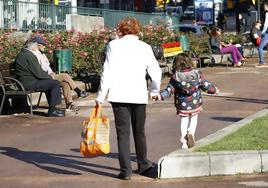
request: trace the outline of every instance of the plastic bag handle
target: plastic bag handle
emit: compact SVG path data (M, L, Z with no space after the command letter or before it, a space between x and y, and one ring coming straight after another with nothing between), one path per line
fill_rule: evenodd
M93 149L96 145L96 133L98 126L100 122L101 121L99 117L100 117L101 111L101 106L95 106L92 111L90 117L90 121L94 118L96 119L96 123L94 128L93 137L94 142L93 147Z
M88 120L90 121L95 118L98 119L99 119L101 112L101 106L97 106L99 107L95 106L92 111L90 115Z

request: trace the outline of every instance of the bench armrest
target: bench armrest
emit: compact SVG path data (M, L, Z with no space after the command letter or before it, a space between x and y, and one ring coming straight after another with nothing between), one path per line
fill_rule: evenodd
M6 80L13 81L9 83L14 83L18 85L20 87L17 89L21 89L20 90L25 92L26 91L24 87L21 83L21 82L16 79L12 77L3 77L3 80L8 81Z

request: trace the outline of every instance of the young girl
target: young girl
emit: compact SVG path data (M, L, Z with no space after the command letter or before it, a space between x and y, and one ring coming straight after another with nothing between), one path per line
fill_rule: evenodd
M202 103L201 90L202 90L210 94L214 94L217 93L217 88L212 84L205 79L203 75L199 70L195 69L192 62L190 58L187 54L182 53L177 56L174 60L173 65L173 73L167 88L163 90L160 94L162 100L174 94L174 101L177 112L181 119L181 141L183 149L192 147L195 145L195 141L194 137L197 124L198 113L202 111Z

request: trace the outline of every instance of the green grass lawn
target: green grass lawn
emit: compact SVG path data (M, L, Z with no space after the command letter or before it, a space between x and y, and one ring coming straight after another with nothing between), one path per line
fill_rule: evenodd
M268 113L266 116L253 120L251 123L245 126L232 134L229 135L218 141L213 143L196 149L195 151L205 152L209 151L213 151L234 150L267 150L268 148Z

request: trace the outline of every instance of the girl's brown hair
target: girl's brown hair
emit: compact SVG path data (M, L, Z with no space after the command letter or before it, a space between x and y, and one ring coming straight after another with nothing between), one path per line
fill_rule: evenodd
M182 54L177 55L174 60L173 63L173 65L172 70L174 74L177 71L185 70L186 69L190 69L194 67L194 65L190 57L185 53L180 53Z
M261 24L261 21L260 20L256 20L258 21L254 21L252 24L252 28L253 27L257 26L257 24Z
M130 34L137 35L139 35L140 31L140 24L138 20L134 18L127 18L123 20L118 24L118 28L119 32L123 35L122 36Z
M221 31L221 29L216 27L213 27L211 30L210 34L215 37L220 37L218 33L218 31Z

